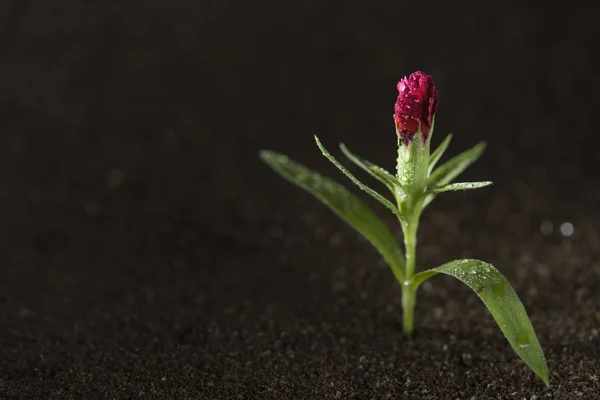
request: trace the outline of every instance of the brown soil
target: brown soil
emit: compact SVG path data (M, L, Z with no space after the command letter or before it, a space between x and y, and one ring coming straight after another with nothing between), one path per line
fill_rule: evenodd
M10 0L0 6L0 220L5 236L0 243L0 398L5 399L481 399L595 399L600 389L600 267L599 162L594 145L600 95L592 42L599 35L594 11L586 8L550 9L504 4L498 9L456 6L451 2L406 5L396 2L253 2L131 1L118 5L105 2ZM259 148L274 149L341 181L345 179L319 155L311 136L316 133L331 150L342 141L358 153L391 169L394 163L395 139L391 117L397 79L419 68L435 76L441 99L434 144L450 131L456 135L448 154L455 154L483 139L490 144L484 157L463 177L467 180L492 179L496 185L476 192L441 195L424 215L420 231L419 262L423 269L463 256L487 260L503 271L524 302L548 359L552 384L549 390L518 359L475 294L450 277L435 277L419 291L416 334L409 340L400 333L400 289L373 249L313 198L279 178L256 158ZM560 228L565 221L574 224L573 236L562 235ZM393 217L367 199L393 227Z

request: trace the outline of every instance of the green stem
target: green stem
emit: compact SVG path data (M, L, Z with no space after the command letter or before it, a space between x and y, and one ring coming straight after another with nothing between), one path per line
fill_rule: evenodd
M403 330L405 334L409 336L413 333L414 327L414 309L416 300L415 291L410 288L403 289L402 297L403 311Z
M406 279L411 280L415 272L416 260L417 232L419 221L419 217L413 210L411 217L407 219L403 230L404 236L406 264Z
M405 280L402 285L403 326L404 332L408 335L412 334L414 327L414 310L416 302L416 289L413 284L412 279L415 273L416 258L417 233L419 221L419 213L413 211L410 216L402 225L404 236L406 262L405 271Z

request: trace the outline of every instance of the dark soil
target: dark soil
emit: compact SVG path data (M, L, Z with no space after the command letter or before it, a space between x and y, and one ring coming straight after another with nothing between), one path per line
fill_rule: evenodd
M0 399L469 399L589 399L600 398L600 231L597 130L600 84L595 47L598 38L597 9L564 5L554 9L504 4L496 9L442 2L346 2L154 1L107 2L6 0L0 4L0 221L4 234L0 244ZM410 340L401 335L400 288L375 251L316 200L279 178L256 158L259 148L274 149L341 181L345 179L320 155L311 136L316 133L331 150L341 141L365 157L392 169L396 142L391 115L398 79L419 68L435 76L441 97L434 145L450 130L456 135L448 154L456 154L483 139L490 144L484 157L464 175L464 180L491 179L496 185L479 191L442 195L424 214L420 232L419 262L423 269L463 256L488 260L504 272L524 302L546 354L552 378L548 390L515 355L474 292L448 277L436 277L420 289L416 333ZM366 198L394 228L394 217ZM565 221L575 226L571 237L560 233Z

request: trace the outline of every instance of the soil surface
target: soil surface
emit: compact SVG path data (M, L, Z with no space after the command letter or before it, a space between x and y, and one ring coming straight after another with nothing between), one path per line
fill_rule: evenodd
M570 4L556 9L504 3L498 9L481 2L460 6L450 2L358 2L141 1L5 0L0 5L0 218L4 233L0 245L0 398L5 399L587 399L600 398L600 230L597 131L600 86L595 46L598 36L597 9ZM315 133L337 155L337 142L392 170L396 143L392 119L397 79L419 68L434 76L441 96L433 144L452 131L455 137L447 154L453 155L485 139L489 148L478 163L463 175L465 180L494 180L491 188L440 196L424 214L419 234L418 268L429 268L455 258L478 258L494 263L512 283L528 311L547 358L552 378L548 390L517 357L474 292L450 277L435 277L419 290L415 336L408 339L401 334L400 288L374 249L315 199L278 177L256 158L259 149L270 148L351 186L318 152L312 137ZM397 232L393 215L361 194Z

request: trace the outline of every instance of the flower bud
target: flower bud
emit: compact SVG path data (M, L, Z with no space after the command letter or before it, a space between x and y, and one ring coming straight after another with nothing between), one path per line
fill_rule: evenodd
M432 77L420 71L416 71L407 77L402 78L397 85L399 93L397 100L394 107L394 119L397 133L403 144L407 146L411 144L414 137L420 128L423 138L423 142L427 140L434 115L438 110L438 94Z

